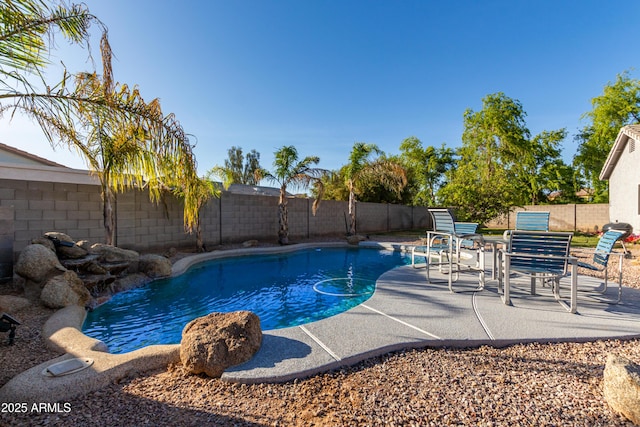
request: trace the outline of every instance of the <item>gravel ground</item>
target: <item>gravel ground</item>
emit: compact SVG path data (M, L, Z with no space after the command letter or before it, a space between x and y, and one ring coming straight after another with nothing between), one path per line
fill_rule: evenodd
M612 412L603 398L602 377L607 354L615 353L640 363L640 340L606 340L589 343L532 344L516 345L498 349L487 346L475 349L429 348L396 352L370 359L351 367L281 384L242 385L188 374L178 365L121 381L77 400L62 402L56 407L28 408L26 413L18 414L6 403L0 411L0 425L15 426L35 425L68 426L183 426L228 425L248 426L403 425L438 426L447 425L498 426L626 426L633 425ZM14 314L21 321L15 345L9 348L4 334L0 336L0 386L20 372L59 355L45 348L41 336L42 324L53 312L42 307L30 307ZM636 253L634 259L625 262L625 285L640 289L640 263ZM5 284L3 294L15 291Z

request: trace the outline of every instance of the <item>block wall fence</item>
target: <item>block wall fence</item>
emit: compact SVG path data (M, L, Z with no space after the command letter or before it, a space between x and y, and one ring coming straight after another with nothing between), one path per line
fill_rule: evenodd
M98 185L92 184L0 179L0 262L9 263L16 259L20 251L34 239L51 230L68 234L76 241L104 242L102 203ZM146 191L132 190L117 195L116 207L117 246L140 251L150 251L172 247L181 248L195 247L195 235L184 232L182 203L171 195L167 195L158 203L151 202ZM276 242L278 227L278 197L223 192L220 198L210 200L201 211L201 221L205 245L210 249L220 244L241 242L252 239ZM288 205L290 240L345 235L348 209L347 202L327 200L322 201L316 215L312 214L312 199L290 198ZM358 203L357 224L359 233L385 232L430 227L428 208L370 203Z
M514 227L517 211L550 211L550 230L555 231L572 231L595 232L599 231L604 225L610 222L609 208L609 204L566 204L564 205L536 205L520 207L515 209L506 217L501 217L486 224L487 227L509 229Z
M101 196L95 178L88 177L86 171L76 171L76 177L61 179L41 178L34 174L32 180L17 179L0 174L0 277L11 277L13 263L20 251L34 239L50 231L65 232L77 241L104 242L104 231ZM183 214L181 202L169 194L159 203L151 203L146 191L132 190L117 195L117 246L140 251L164 250L170 247L183 248L195 247L195 235L185 233L183 226ZM220 244L241 242L252 239L275 242L278 235L278 197L222 192L221 197L208 202L201 212L202 227L205 244L209 250ZM312 199L293 198L288 201L290 240L327 236L342 236L346 234L348 209L347 202L326 200L322 201L316 215L312 214ZM357 203L357 229L360 234L431 228L431 221L427 208L375 203ZM609 221L608 204L595 205L560 205L523 207L528 210L551 210L551 229L556 230L595 230ZM497 228L509 228L515 221L515 214L487 225Z

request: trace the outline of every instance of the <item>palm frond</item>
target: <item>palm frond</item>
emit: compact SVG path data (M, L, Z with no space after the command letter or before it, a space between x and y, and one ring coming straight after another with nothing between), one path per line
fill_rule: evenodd
M89 26L94 22L104 28L104 26L95 16L91 15L84 4L74 4L69 7L59 4L55 7L51 7L43 1L35 0L8 0L0 3L0 66L31 72L47 63L47 56L48 46L52 44L56 29L69 40L77 44L89 39Z

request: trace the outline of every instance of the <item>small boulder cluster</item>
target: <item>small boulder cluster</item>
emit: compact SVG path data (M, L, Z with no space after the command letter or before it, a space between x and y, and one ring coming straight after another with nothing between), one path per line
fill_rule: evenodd
M14 267L17 282L22 282L25 297L31 300L40 300L45 306L56 309L72 305L91 307L115 293L141 286L156 278L169 276L171 272L171 261L161 255L141 255L137 252L98 243L92 244L87 241L75 241L67 234L56 232L50 232L35 240L22 250Z
M141 286L157 278L169 276L171 272L171 263L168 258L158 255L141 255L137 252L97 243L92 245L85 241L77 242L64 233L50 232L39 238L23 249L14 268L16 276L13 281L22 282L25 298L0 299L0 304L19 309L18 304L28 304L32 301L41 301L43 305L56 309L72 305L92 307L108 299L112 294ZM220 377L226 368L249 361L260 348L262 341L262 334L259 317L252 312L241 311L230 313L214 313L195 319L185 326L180 347L180 358L187 371L196 374L205 374L211 377Z

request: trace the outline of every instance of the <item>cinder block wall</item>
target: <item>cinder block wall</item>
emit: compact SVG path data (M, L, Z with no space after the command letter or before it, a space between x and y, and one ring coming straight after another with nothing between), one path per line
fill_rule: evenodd
M310 209L309 228L319 235L343 235L347 233L348 229L348 202L331 200L322 200L314 217ZM310 203L314 203L311 199Z
M104 242L102 203L97 180L80 171L63 172L65 178L58 182L54 179L44 178L30 180L7 178L0 173L0 277L4 277L18 253L33 239L51 231L60 231L68 234L76 240L88 240L92 242ZM117 245L124 248L143 250L195 247L195 234L186 234L183 224L183 210L181 201L168 194L157 203L150 202L147 191L131 190L117 195ZM200 214L204 241L210 248L222 243L240 242L251 239L276 241L278 228L278 197L250 195L222 192L220 199L210 199ZM312 199L291 198L288 204L290 236L292 240L320 236L343 235L347 232L348 216L348 202L327 200L322 201L316 215L312 214ZM357 230L361 234L415 229L430 230L431 219L427 208L375 203L357 203ZM570 205L526 206L526 210L551 210L550 228L554 230L593 230L609 222L608 204L595 205ZM490 223L497 228L508 228L515 223L515 213L511 213L510 218Z
M507 229L515 227L516 212L524 210L529 211L550 211L550 221L549 226L551 231L597 231L605 224L610 222L609 217L609 204L567 204L565 205L534 205L517 208L506 217L499 218L488 223L487 226L491 228L502 228Z
M14 215L13 208L0 206L0 280L3 278L7 278L12 276L13 255Z
M33 239L51 231L60 231L68 234L76 240L104 241L103 213L99 185L85 175L69 178L83 183L63 183L0 178L0 244L6 240L6 250L17 254ZM139 250L153 250L159 248L195 246L195 234L186 234L183 224L182 202L168 193L157 203L151 202L146 191L132 190L118 194L115 206L117 230L116 244L121 247ZM251 239L276 241L278 228L278 197L251 195L222 192L220 198L210 200L201 211L201 225L205 242L210 247L223 243L239 242ZM288 200L289 228L291 239L333 235L344 235L347 231L348 202L327 200L322 201L316 215L312 214L313 199L292 198ZM358 231L364 233L423 228L428 214L426 208L370 203L357 203Z
M255 195L240 195L223 192L217 202L221 210L221 223L214 227L205 230L205 237L216 244L243 241L251 239L273 239L277 236L278 224L278 211L277 207L278 199L274 197ZM212 203L203 216L213 215L210 209L215 209L217 203ZM218 240L214 238L216 232L221 236Z
M357 203L356 214L356 227L358 232L362 233L385 232L390 231L389 224L389 205L385 204L381 204L363 202Z
M584 231L600 231L603 225L612 222L610 219L610 213L609 204L595 204L583 205L579 204L575 206L575 215L576 229Z

